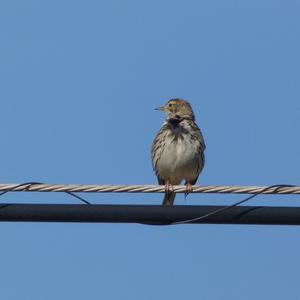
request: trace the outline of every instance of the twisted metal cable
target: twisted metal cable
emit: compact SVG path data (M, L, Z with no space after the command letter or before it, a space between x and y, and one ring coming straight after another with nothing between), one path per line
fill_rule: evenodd
M89 185L67 184L51 184L29 183L27 184L0 184L0 192L10 191L21 192L56 192L79 193L165 193L165 186L161 185ZM210 185L208 186L193 186L193 190L192 193L204 193L227 194L294 194L296 195L300 194L300 186L286 187L277 187L269 188L265 186L214 186ZM185 193L187 187L180 185L174 185L172 190L176 193Z

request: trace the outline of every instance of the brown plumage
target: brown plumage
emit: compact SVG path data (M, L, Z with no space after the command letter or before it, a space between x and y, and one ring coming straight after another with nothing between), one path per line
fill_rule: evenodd
M174 205L175 194L172 190L172 185L179 185L184 179L187 193L191 191L191 186L195 184L204 166L205 159L204 158L205 143L201 132L196 123L194 114L190 104L186 101L182 99L171 99L163 106L156 110L166 111L167 117L160 130L154 140L151 151L152 157L152 164L158 179L158 183L166 186L166 191L162 205Z

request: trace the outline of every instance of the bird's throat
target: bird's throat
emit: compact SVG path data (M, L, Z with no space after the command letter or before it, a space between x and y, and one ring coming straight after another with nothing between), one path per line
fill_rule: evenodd
M183 120L180 118L171 118L169 119L168 120L168 121L171 125L176 126L180 125L178 124Z

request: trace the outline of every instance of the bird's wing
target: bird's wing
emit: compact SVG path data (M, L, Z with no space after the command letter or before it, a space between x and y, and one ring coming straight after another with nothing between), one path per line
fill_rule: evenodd
M189 182L193 185L195 184L203 168L205 163L205 159L204 152L206 148L205 142L201 131L200 129L195 122L192 122L191 126L193 130L195 133L191 135L192 139L194 139L198 141L198 145L197 150L199 156L199 160L197 160L197 175L195 179L191 182Z
M153 142L151 150L152 164L153 168L156 173L157 177L158 176L157 169L157 164L161 156L163 148L164 148L163 144L165 143L165 137L167 133L167 125L165 122L156 136ZM159 182L163 179L160 179L158 178Z

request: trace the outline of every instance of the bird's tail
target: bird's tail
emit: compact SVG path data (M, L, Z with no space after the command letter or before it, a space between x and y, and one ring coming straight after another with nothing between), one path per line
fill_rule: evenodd
M162 205L165 206L172 206L174 202L176 194L173 192L169 192L165 193Z

